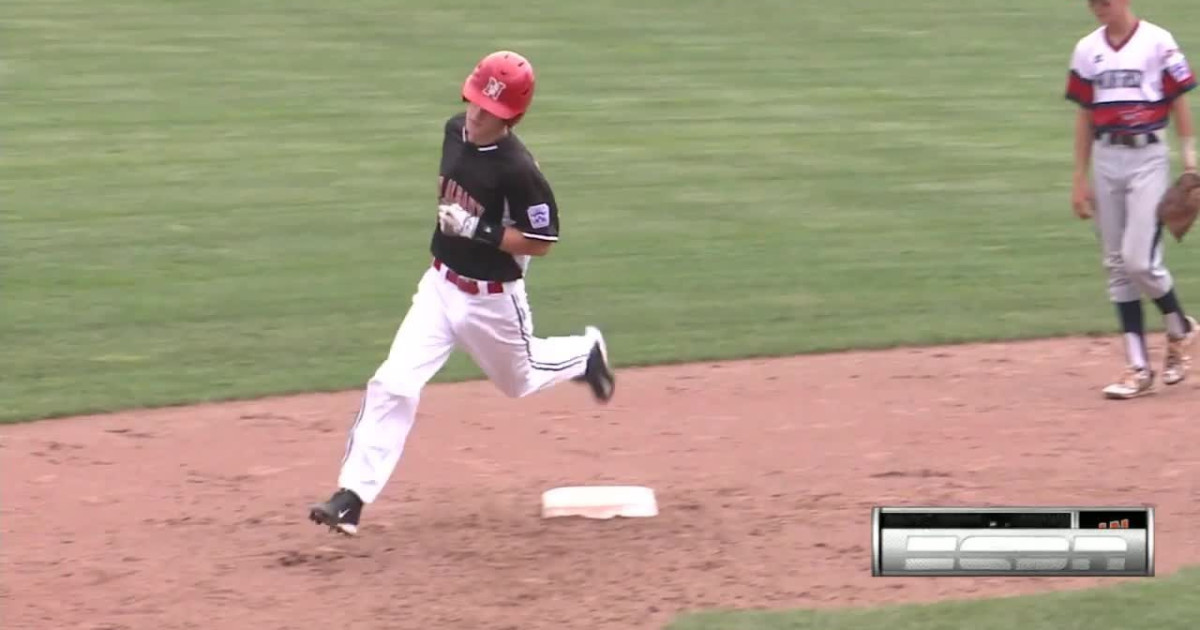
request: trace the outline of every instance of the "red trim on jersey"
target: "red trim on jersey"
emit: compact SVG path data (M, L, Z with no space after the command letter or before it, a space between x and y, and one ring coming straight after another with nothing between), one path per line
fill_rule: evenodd
M1133 37L1137 31L1140 25L1140 19L1134 22L1133 27L1123 40L1114 46L1108 36L1108 27L1106 26L1104 30L1104 39L1106 43L1114 52L1119 52Z
M1196 87L1196 81L1194 76L1190 75L1182 82L1176 81L1169 71L1164 70L1162 74L1163 98L1167 101L1173 100L1184 93Z
M1169 113L1170 104L1166 101L1155 102L1126 101L1122 102L1098 103L1092 107L1092 123L1098 131L1116 130L1143 131L1157 129L1165 126Z
M1068 75L1066 91L1066 98L1076 102L1085 107L1092 107L1094 96L1094 90L1092 81L1085 79L1074 70L1071 70Z

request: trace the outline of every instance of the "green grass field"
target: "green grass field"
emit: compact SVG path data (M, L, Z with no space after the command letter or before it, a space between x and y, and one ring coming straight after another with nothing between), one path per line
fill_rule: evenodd
M478 13L432 1L315 1L125 0L99 5L78 0L14 0L7 11L0 191L4 198L1 420L361 385L384 355L428 257L440 127L460 106L457 89L475 59L494 48L517 48L535 60L541 90L522 132L552 180L563 208L564 240L549 258L536 261L530 281L539 331L558 335L594 322L606 328L620 365L894 345L1107 331L1114 327L1092 231L1068 212L1071 107L1061 96L1069 48L1092 23L1082 3L851 0L833 6L784 2L571 2L481 3ZM1200 261L1178 247L1167 258L1181 276L1181 296L1200 295ZM441 377L477 377L475 367L459 355ZM1179 20L1178 39L1200 45L1200 25ZM1180 0L1153 5L1158 15L1178 15L1188 5Z
M590 322L605 327L619 365L1110 331L1114 328L1092 229L1072 218L1068 206L1072 108L1062 97L1066 64L1075 39L1094 26L1083 2L948 0L735 3L710 0L479 2L470 8L432 1L194 0L13 0L6 5L0 186L3 202L0 421L291 392L359 387L382 359L428 258L441 125L457 109L460 80L483 53L509 47L532 57L540 91L521 133L555 186L563 213L564 239L549 258L535 261L530 283L540 333L574 333ZM1072 609L1105 619L1140 606L1158 616L1156 628L1179 627L1180 605L1196 612L1200 581L1195 573L1119 590L1018 600L846 612L693 617L677 628L928 628L973 627L1073 628ZM1190 2L1166 0L1138 8L1172 29L1185 49L1200 49L1200 23ZM1200 259L1185 246L1168 249L1185 303L1200 304ZM476 377L476 368L458 355L439 378Z

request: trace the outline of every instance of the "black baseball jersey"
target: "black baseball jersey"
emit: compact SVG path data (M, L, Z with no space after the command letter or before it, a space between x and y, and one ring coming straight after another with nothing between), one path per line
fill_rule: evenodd
M531 154L518 137L511 132L493 145L479 146L466 140L464 112L447 120L439 174L439 204L458 203L461 207L483 219L520 230L526 237L546 241L558 241L558 211L552 189ZM527 262L490 245L442 233L435 220L431 249L432 254L461 275L481 280L510 281L523 277Z

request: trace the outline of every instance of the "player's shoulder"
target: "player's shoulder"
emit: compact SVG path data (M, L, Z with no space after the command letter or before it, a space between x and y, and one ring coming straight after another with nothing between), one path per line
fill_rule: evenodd
M1145 29L1145 33L1153 36L1157 38L1167 37L1168 38L1172 37L1170 30L1163 26L1148 20L1143 19L1139 21L1138 29Z
M1146 33L1153 42L1160 46L1165 46L1172 49L1177 47L1174 36L1170 30L1165 27L1155 23L1144 20L1142 20L1138 28L1146 28Z
M465 125L466 111L450 116L447 120L444 126L444 132L447 134L461 134L461 133Z
M505 161L510 170L515 173L541 176L540 167L532 152L518 135L511 133L505 142Z
M1076 52L1087 52L1105 44L1104 39L1105 35L1103 26L1100 26L1080 37L1077 41L1074 48Z

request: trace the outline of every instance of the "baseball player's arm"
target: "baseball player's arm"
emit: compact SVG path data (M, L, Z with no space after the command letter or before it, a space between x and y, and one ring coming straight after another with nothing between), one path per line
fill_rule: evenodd
M1197 168L1197 159L1193 121L1191 111L1185 96L1181 95L1174 99L1171 105L1171 115L1175 122L1176 132L1180 142L1182 162L1184 170L1195 172Z
M438 213L440 229L446 234L466 238L492 246L514 255L545 256L554 242L551 240L537 240L526 236L520 229L485 220L470 213L457 204L440 204Z
M512 234L508 240L516 250L504 250L512 253L522 253L534 255L543 255L549 251L551 245L559 240L559 223L557 202L552 188L535 163L520 162L506 182L505 196L512 224L508 229Z
M1071 201L1073 210L1079 218L1084 219L1091 217L1091 204L1093 196L1089 183L1088 173L1093 143L1093 128L1089 110L1080 108L1077 113L1075 120L1074 143L1074 167L1072 183L1072 196Z
M1094 101L1093 73L1089 63L1089 54L1081 39L1073 52L1067 76L1065 98L1078 105L1074 125L1074 166L1072 180L1071 202L1074 213L1082 220L1091 217L1091 203L1093 198L1088 176L1093 140L1093 131L1091 111Z
M463 238L481 242L516 256L546 256L556 239L531 238L521 229L487 221L464 210L457 204L443 204L438 206L438 222L444 233Z
M553 245L553 241L537 240L525 236L520 230L510 227L505 227L499 248L508 253L514 255L545 256Z
M1090 164L1093 141L1093 129L1091 117L1089 110L1080 109L1075 118L1074 141L1074 175L1077 180L1086 180L1088 176L1088 169Z
M1170 115L1174 121L1180 144L1183 165L1185 170L1194 172L1197 168L1193 121L1185 95L1197 86L1196 78L1186 57L1173 36L1168 34L1162 44L1162 78L1163 98L1170 100Z

